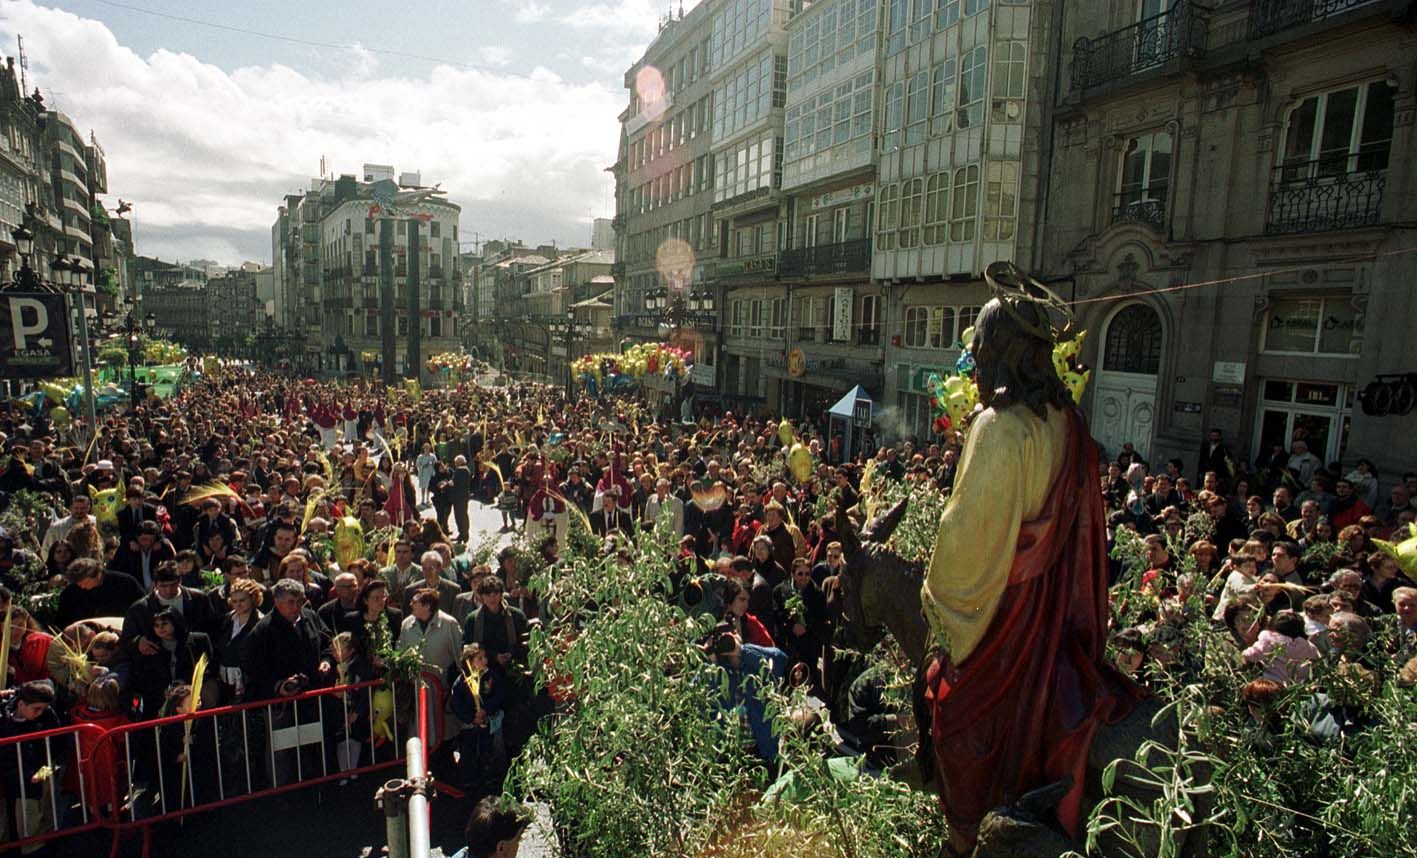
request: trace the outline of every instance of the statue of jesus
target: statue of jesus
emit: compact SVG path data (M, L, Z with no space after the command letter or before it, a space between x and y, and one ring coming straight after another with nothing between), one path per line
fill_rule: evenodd
M1046 306L1024 293L995 297L980 312L972 345L982 408L970 426L952 494L945 508L922 592L923 609L942 652L928 670L927 693L932 712L932 739L943 809L951 830L950 851L962 856L973 849L983 815L1036 788L1072 779L1057 812L1057 823L1072 837L1077 837L1087 754L1095 729L1127 714L1142 693L1105 660L1107 617L1105 519L1099 481L1097 449L1085 421L1051 363L1055 337Z

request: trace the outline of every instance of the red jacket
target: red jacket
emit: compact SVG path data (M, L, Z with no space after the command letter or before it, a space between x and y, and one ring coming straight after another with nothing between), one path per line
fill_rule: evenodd
M742 628L743 642L764 647L775 647L775 643L764 625L752 613L747 613L742 618Z
M14 684L18 685L30 681L51 678L47 663L47 656L52 640L50 635L40 632L30 632L24 636L20 644L18 658L12 657L12 668L14 672Z

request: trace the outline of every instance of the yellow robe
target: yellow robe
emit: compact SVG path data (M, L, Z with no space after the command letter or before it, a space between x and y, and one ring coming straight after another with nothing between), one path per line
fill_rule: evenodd
M951 496L943 512L930 565L921 593L923 610L938 641L946 647L954 664L962 663L977 646L994 617L1014 563L1016 544L1021 524L1040 515L1060 466L1067 446L1067 415L1051 406L1046 423L1021 404L1000 411L985 409L971 425Z

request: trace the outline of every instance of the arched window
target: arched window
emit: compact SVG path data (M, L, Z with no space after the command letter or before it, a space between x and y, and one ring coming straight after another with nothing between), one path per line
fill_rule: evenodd
M1155 375L1159 372L1162 341L1162 327L1159 317L1155 311L1143 304L1134 303L1117 312L1107 326L1103 364L1103 371Z

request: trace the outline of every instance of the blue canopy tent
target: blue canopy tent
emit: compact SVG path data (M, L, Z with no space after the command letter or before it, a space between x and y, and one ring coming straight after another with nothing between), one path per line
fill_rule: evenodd
M840 419L844 427L843 461L850 460L852 453L854 429L864 430L870 426L874 417L879 413L880 409L864 388L858 384L849 391L828 410L830 426Z

